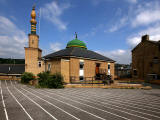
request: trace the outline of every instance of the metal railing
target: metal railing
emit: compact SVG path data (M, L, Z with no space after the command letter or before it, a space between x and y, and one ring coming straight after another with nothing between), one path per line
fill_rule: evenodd
M83 80L80 80L80 78L75 76L70 76L70 83L73 84L86 84L84 85L89 84L93 84L91 85L96 84L105 84L103 85L108 84L114 83L113 82L113 80L111 80L111 76L109 77L107 77L103 79L98 78L94 76L95 77L83 77Z

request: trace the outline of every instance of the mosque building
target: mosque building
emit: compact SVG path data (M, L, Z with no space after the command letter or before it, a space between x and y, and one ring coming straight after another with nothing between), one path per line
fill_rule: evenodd
M76 35L75 39L72 40L67 43L66 48L56 52L47 55L43 57L42 56L42 51L39 47L39 37L36 33L36 23L37 25L36 19L36 15L35 8L34 6L31 13L31 17L32 19L30 20L31 26L31 33L28 35L29 39L28 43L29 47L25 47L25 72L31 72L36 75L41 72L46 71L50 71L50 73L55 73L57 72L62 74L64 78L64 82L68 83L72 83L74 81L82 81L88 79L98 79L101 74L111 75L113 80L114 78L114 67L115 61L109 58L87 49L87 48L86 44L82 41L78 39L77 34Z

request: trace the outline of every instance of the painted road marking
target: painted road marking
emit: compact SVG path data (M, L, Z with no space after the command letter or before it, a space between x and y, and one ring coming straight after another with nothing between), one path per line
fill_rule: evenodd
M19 102L9 89L7 83L5 79L5 82L7 89L10 94L20 106L30 119L30 120L34 120L33 119L25 109L21 104L20 102L19 104Z
M108 111L106 111L102 109L97 108L83 103L70 99L70 100L83 105L90 107L94 109L108 113L113 115L127 120L132 120L125 117L112 113ZM42 94L38 92L32 89L34 91L40 94ZM53 98L49 96L47 96L53 99L56 99L54 98ZM58 100L62 102L64 101ZM46 96L48 95L43 95ZM29 89L31 89L30 87ZM46 93L48 93L47 91ZM45 91L44 90L44 92L45 92ZM61 97L62 97L62 96L61 95ZM69 99L69 98L68 97L68 99Z
M103 120L107 120L103 118L93 114L82 109L77 107L70 104L57 99L51 97L47 95L41 94L50 98L60 102L72 107L84 112L93 116L97 118ZM32 93L28 91L24 89L26 91L30 93ZM32 91L35 91L36 92L36 91L32 89ZM40 94L42 93L37 92L38 93ZM22 86L21 89L23 89ZM32 88L27 88L30 89Z
M80 119L69 113L66 111L58 107L59 107L49 102L50 102L36 95L35 95L32 93L32 95L36 96L38 98L48 103L47 103L60 110L63 112L76 119L76 120L80 120ZM11 81L11 84L14 86ZM31 93L30 94L31 94Z
M152 120L150 119L148 119L148 118L137 115L124 111L116 109L109 107L105 107L113 110L119 111L123 113L124 113L134 116L144 119L148 120ZM90 102L90 103L98 105L103 106L102 104L98 104L90 101L79 98L78 98L79 96L76 97L78 100L79 99L83 101ZM73 100L73 99L67 98L63 96L61 95L63 94L59 95L52 93L44 91L47 93L56 95L65 99ZM74 98L76 98L75 97L71 96ZM77 100L77 102L78 102L78 101Z
M5 104L3 97L2 86L1 88L1 94L3 106L4 112L5 112L6 120L10 120L8 118L8 116ZM1 79L0 81L0 87L1 85Z
M143 105L140 105L135 103L133 104L137 106L140 106L140 107L135 107L135 106L134 107L132 103L124 102L125 100L124 101L121 101L121 99L118 99L116 97L114 98L112 97L112 98L107 97L107 101L106 100L104 100L105 98L104 97L99 97L100 96L94 95L96 98L93 98L98 100L104 100L104 102L111 102L111 103L117 103L118 102L119 103L120 102L120 104L127 106L127 105L125 105L125 103L130 104L130 107L137 108L137 109L145 110L146 111L157 113L159 114L160 112L154 111L153 110L149 110L149 109L143 109L143 108L140 108L142 106L142 107L148 107L148 108L151 108L156 110L160 110L160 109L154 107L144 106ZM79 94L82 95L82 94ZM111 101L108 101L111 100ZM98 99L97 98L98 98ZM109 99L108 99L109 98ZM117 100L116 99L117 99ZM115 102L114 102L115 101ZM124 103L124 104L123 104Z
M39 107L45 112L52 118L55 120L59 120L56 118L42 107L42 106L37 103L26 95L14 86L15 89L19 92L26 97L35 104Z
M88 98L80 96L80 95L77 95L73 94L75 95L71 97L79 99L83 101L89 102L93 104L97 104L98 105L103 106L101 103L113 106L117 107L121 109L124 109L128 111L132 111L143 114L154 117L159 118L160 118L159 116L154 115L142 112L130 109L120 107L120 106L115 105L107 103L101 102L99 103L101 104L94 103L96 102L97 102L97 101L93 99L89 99ZM136 115L135 115L131 113L128 113L127 111L127 115L128 114L142 118L147 119L148 119L148 118ZM116 109L113 110L116 110L121 112L125 112L126 111L119 110L118 108L118 110ZM107 106L106 108L112 109L114 108L112 108ZM62 94L58 95L58 96L62 97ZM95 101L95 102L88 101L90 100ZM81 99L82 97L84 99L82 99ZM87 99L89 100L84 100ZM81 97L80 99L79 97L80 97ZM56 95L57 95L57 94L56 93ZM66 95L66 94L65 93L65 95ZM63 96L64 96L64 95L63 94ZM76 98L76 96L77 96L77 97Z

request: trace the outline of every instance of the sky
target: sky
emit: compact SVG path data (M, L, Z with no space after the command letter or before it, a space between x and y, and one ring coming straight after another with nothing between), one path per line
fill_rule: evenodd
M141 40L142 35L146 34L150 35L150 39L156 41L160 40L160 0L0 0L0 58L24 58L24 47L28 47L28 35L30 32L30 15L32 8L34 4L36 5L37 21L37 33L40 37L39 46L43 51L43 55L45 55L59 50L64 49L69 41L75 38L75 31L78 35L78 39L84 41L86 44L88 49L97 52L114 60L118 63L125 64L131 64L131 51Z

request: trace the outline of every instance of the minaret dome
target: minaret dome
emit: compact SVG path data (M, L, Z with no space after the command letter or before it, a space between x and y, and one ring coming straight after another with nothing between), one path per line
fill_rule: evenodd
M35 6L33 6L31 14L31 21L30 19L31 27L31 34L36 34L36 23L37 25L36 17Z

